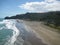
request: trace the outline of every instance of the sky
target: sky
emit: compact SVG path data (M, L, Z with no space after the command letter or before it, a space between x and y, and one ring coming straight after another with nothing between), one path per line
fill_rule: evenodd
M37 12L38 13L52 11L60 11L60 0L0 0L0 18L2 18L8 16L12 16L18 14L20 14L28 12Z

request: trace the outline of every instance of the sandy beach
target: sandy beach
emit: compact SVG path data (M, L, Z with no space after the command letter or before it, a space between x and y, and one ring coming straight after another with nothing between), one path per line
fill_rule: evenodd
M48 45L60 45L60 33L59 33L55 31L52 30L57 30L52 28L51 28L42 24L41 22L33 21L24 21L24 23L32 28L35 32L39 34L39 35L44 41L48 43Z
M15 45L48 45L43 41L41 40L43 39L40 39L37 33L28 26L25 24L26 23L21 20L19 21L18 22L16 26L20 32L20 35L18 36L16 42L15 40Z
M20 30L20 35L18 36L17 41L15 42L15 45L60 45L60 34L54 31L51 31L55 29L52 29L41 24L41 22L37 22L37 21L22 21L22 20L18 20L17 28ZM19 24L21 24L19 25ZM20 26L20 25L22 25ZM20 43L20 42L22 42Z

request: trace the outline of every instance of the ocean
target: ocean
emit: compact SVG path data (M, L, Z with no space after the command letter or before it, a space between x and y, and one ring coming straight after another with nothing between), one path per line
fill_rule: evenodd
M11 18L11 20L7 20L0 18L0 45L14 45L14 41L15 43L17 36L18 38L19 32L19 31L16 27L16 22L17 24L16 20L12 20Z
M4 19L0 18L0 45L33 45L31 44L35 45L35 41L36 39L36 44L42 44L40 43L41 41L39 43L38 39L39 40L37 37L37 34L34 32L36 31L34 31L28 26L27 26L23 20L13 19Z

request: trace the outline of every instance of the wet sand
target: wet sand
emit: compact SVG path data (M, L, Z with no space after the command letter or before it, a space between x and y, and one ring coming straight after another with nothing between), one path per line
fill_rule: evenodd
M59 33L55 31L56 29L54 29L47 26L42 23L42 22L39 21L23 21L28 26L31 27L36 33L40 34L38 36L41 36L39 37L40 39L42 39L43 41L46 42L48 45L60 45L60 33ZM54 30L54 31L53 31ZM41 38L40 37L41 37Z
M17 25L16 26L20 32L20 34L17 38L16 43L15 41L15 45L47 45L42 39L41 37L40 39L35 31L32 30L34 29L32 29L28 26L23 23L23 21L17 21Z

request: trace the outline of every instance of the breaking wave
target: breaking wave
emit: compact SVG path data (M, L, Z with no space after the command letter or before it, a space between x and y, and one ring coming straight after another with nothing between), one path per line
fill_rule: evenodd
M8 41L9 42L7 42L3 45L14 45L14 43L16 40L19 34L19 31L16 27L16 22L13 20L2 20L4 21L0 22L0 24L5 24L6 28L14 30L13 31L13 35L12 36ZM4 27L5 28L4 26L0 28L1 31Z

